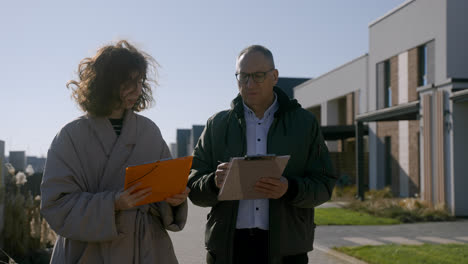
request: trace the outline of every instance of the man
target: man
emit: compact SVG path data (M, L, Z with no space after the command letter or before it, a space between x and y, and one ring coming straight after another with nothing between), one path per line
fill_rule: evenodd
M188 186L191 190L189 197L194 204L204 207L212 207L207 219L205 244L208 251L207 256L207 263L308 263L307 252L312 250L314 235L314 207L329 200L336 180L333 174L327 147L324 142L319 125L313 115L301 107L296 100L290 100L287 95L274 85L278 82L278 71L275 67L272 53L264 46L254 45L243 49L237 58L236 73L240 95L233 100L230 110L219 112L210 118L194 151L194 158ZM230 201L218 201L217 196L225 178L230 158L264 154L287 155L291 156L280 180L265 175L256 183L255 190L266 195L269 199Z

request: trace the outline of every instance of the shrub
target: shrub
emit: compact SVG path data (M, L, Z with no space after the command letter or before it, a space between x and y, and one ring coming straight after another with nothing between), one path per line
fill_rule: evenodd
M5 186L2 187L0 193L0 202L4 202L4 229L3 236L4 242L3 255L0 260L6 257L9 263L14 259L26 263L36 263L40 258L34 257L35 255L39 256L44 254L46 248L52 246L55 241L56 236L40 213L40 196L33 197L31 193L26 187L27 177L34 174L30 166L26 169L26 173L20 172L15 173L15 169L10 164L6 164L9 173L5 178Z
M346 186L336 186L333 190L331 200L336 201L351 200L355 198L357 194L357 189L355 185L350 185Z
M391 188L387 187L381 190L373 190L365 193L365 201L353 200L348 204L345 207L352 210L360 212L364 212L375 216L393 218L405 223L432 221L443 221L454 220L454 217L450 215L444 205L433 206L428 203L417 198L393 198Z
M393 198L393 194L391 188L388 186L380 190L370 190L365 193L365 199L368 200L375 200L387 198Z

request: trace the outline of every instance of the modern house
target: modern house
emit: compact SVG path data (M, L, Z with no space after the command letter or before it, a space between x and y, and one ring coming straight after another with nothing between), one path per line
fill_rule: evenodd
M395 195L402 197L417 196L433 204L445 204L454 215L468 215L468 196L464 190L468 184L468 138L468 66L468 15L468 0L408 0L369 25L369 53L318 78L295 88L295 97L305 106L310 106L311 111L321 116L322 125L341 123L344 117L340 110L350 106L334 106L344 102L343 95L353 94L356 111L352 120L356 126L356 168L358 176L361 191L367 182L370 189L379 189L390 185ZM367 150L369 175L365 177L365 159ZM330 149L339 149L339 145L335 143ZM364 137L367 125L368 139Z
M360 92L366 89L368 74L367 69L368 59L368 55L365 54L335 69L316 78L303 83L294 88L294 93L295 97L302 106L313 113L321 125L330 153L337 174L348 183L355 183L356 179L355 131L354 122L358 111ZM364 158L364 162L367 162L368 158Z
M294 98L294 87L295 87L306 81L310 79L311 78L306 78L286 77L282 77L280 76L276 85L277 86L281 88L290 98Z

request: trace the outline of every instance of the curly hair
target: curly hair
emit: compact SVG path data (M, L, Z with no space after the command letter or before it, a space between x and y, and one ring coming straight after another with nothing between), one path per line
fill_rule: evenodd
M120 91L123 84L134 81L138 78L143 80L141 95L131 110L138 112L147 108L153 104L154 100L152 96L152 88L157 86L156 78L147 78L152 76L157 77L157 62L148 54L137 49L125 40L120 40L114 45L108 45L100 48L94 57L90 58L84 58L80 63L78 67L78 81L72 80L65 85L72 90L72 98L75 100L82 110L93 116L108 116L123 103L120 97ZM135 72L139 73L136 78L132 78Z

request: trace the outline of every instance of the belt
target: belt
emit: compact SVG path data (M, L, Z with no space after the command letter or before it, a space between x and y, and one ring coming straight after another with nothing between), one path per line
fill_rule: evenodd
M240 235L257 236L264 236L268 235L268 230L265 230L257 228L245 228L241 229L237 229L234 231Z

